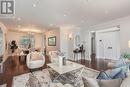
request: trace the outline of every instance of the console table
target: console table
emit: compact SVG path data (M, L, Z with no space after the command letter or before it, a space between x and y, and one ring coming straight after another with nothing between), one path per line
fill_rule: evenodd
M22 62L26 62L26 59L27 55L26 54L22 54L20 55L19 56L19 62L21 63Z
M75 50L73 51L74 55L74 61L79 57L75 57L79 55L80 55L81 59L83 58L85 61L85 50Z

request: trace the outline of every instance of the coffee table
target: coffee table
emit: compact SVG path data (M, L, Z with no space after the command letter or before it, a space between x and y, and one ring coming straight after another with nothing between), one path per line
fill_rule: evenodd
M71 74L71 72L73 72L77 70L80 71L79 77L81 73L82 73L85 66L71 61L67 61L66 64L67 65L60 66L56 63L50 63L46 65L49 67L59 74L59 75L54 78L53 83L55 81L60 77L64 77L66 73L67 75L67 73ZM68 78L68 80L69 80L69 79Z

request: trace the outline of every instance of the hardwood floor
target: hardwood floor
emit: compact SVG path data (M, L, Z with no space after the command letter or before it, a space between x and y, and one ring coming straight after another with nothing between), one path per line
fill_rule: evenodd
M110 68L107 67L109 61L111 60L96 59L95 59L91 61L86 60L82 60L76 61L76 62L86 66L87 67L100 71L104 71Z
M19 75L30 72L28 68L27 67L25 62L19 62L19 57L17 56L13 56L15 57L9 57L8 59L4 64L4 73L0 74L0 84L2 84L7 83L7 87L11 87L12 83L13 77ZM87 67L93 68L94 69L99 70L99 71L108 69L107 66L108 60L104 60L100 59L101 60L93 59L91 62L86 60L80 60L75 62L85 65ZM46 64L49 63L49 59L46 55L46 63L43 67L43 69L46 68Z
M8 60L4 63L3 67L4 65L3 69L4 67L4 70L2 74L0 74L0 84L2 84L7 83L7 87L11 87L12 83L13 77L19 75L26 73L29 73L30 71L27 67L25 62L24 61L20 61L19 63L19 56L12 56L14 57L9 57ZM43 65L43 69L46 68L46 63L49 63L49 59L46 55L46 62L44 66Z

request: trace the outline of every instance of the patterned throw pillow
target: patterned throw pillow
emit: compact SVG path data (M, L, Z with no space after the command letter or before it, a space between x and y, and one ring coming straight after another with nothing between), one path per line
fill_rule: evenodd
M109 75L112 79L123 70L120 68L116 68L114 69L113 69L108 73Z
M126 78L126 73L122 70L114 76L113 79L117 79L120 78L122 79Z
M116 63L114 67L117 68L127 65L124 59L122 58L120 58Z
M110 70L100 72L99 76L96 78L102 80L104 79L104 80L117 79L123 79L127 76L126 75L128 68L127 66L122 66L124 67L121 67Z
M104 79L107 80L112 78L105 72L105 71L101 71L98 77L96 78L99 79Z

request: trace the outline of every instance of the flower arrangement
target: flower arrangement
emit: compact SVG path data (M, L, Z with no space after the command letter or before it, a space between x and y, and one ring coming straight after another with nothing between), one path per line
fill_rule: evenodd
M18 47L15 40L13 40L12 42L11 40L10 47L11 51L13 54Z
M121 55L122 57L126 59L130 59L130 54L129 53L125 53Z

